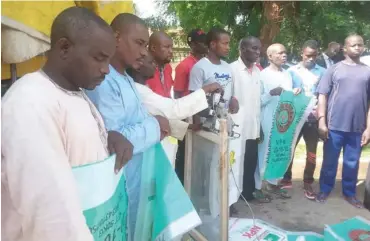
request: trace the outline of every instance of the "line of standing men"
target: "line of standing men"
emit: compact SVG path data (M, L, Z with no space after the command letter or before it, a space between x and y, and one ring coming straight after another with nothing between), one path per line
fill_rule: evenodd
M287 190L292 187L292 162L282 180L268 180L266 187L267 193L262 190L261 172L264 168L265 162L263 158L266 150L263 130L269 130L272 122L272 116L282 91L292 91L296 94L302 93L308 96L320 97L319 106L314 108L300 132L297 145L302 136L305 142L307 154L303 180L304 194L306 198L320 202L324 202L334 186L335 176L341 147L344 147L343 193L346 200L355 207L361 208L362 204L356 197L356 185L361 148L369 142L368 107L368 100L370 99L369 68L358 60L364 49L363 41L360 36L352 35L345 40L343 51L345 57L341 57L341 45L334 42L329 43L328 49L319 56L319 46L316 40L308 40L303 44L301 53L302 61L285 71L282 67L286 60L286 48L280 44L273 44L266 50L270 65L262 71L256 66L261 50L261 42L253 36L240 40L239 49L240 58L228 66L222 60L216 64L213 57L221 58L227 56L230 38L228 33L218 29L212 29L207 35L208 41L204 42L209 46L208 53L202 58L194 58L194 52L176 67L175 88L175 94L179 90L183 93L196 89L206 83L218 81L226 90L231 86L231 99L237 99L240 105L245 109L243 138L246 140L244 166L243 189L243 195L249 200L255 199L259 202L265 203L272 200L272 194L281 198L291 198ZM330 125L325 115L338 116L322 106L333 107L344 109L339 113L347 113L340 121L356 119L343 128L335 125L331 127L334 132L339 131L342 144L330 145L332 141L338 141L335 137L329 139L322 135L323 129L325 134L325 125ZM320 177L320 191L317 195L313 187L317 148L320 137L324 140L324 159ZM340 96L347 96L345 100L353 100L352 104L338 103L338 97L333 98L337 93L339 86L344 86L350 82L354 75L349 73L353 70L357 73L355 87L348 86ZM179 177L183 177L183 147L180 146L176 166ZM345 73L343 78L332 74L333 69L339 69ZM357 142L350 142L346 135L353 135L358 137ZM332 100L329 105L324 101L324 97ZM227 76L226 80L217 78L217 76ZM345 146L353 144L354 150ZM214 48L209 44L214 41ZM190 57L193 63L188 64ZM349 90L356 90L356 94ZM351 98L354 94L358 98ZM355 106L362 106L359 110ZM230 76L231 83L227 81Z
M162 116L152 116L143 105L134 81L126 72L127 68L140 69L148 53L147 46L150 41L148 30L143 20L132 14L118 14L110 25L89 10L77 7L73 7L65 10L57 16L53 23L51 31L51 47L46 64L41 70L25 75L12 86L3 98L2 115L2 239L18 241L25 240L33 241L60 240L93 240L82 213L71 167L83 165L105 159L110 154L117 154L115 170L119 170L126 163L125 173L127 182L128 206L128 224L131 230L135 230L136 217L142 160L142 152L170 134L169 120ZM361 78L356 78L358 84L353 91L346 84L344 89L337 86L338 81L332 81L336 75L334 69L322 89L323 98L328 95L329 111L325 111L326 104L319 105L320 133L324 136L328 132L328 150L336 149L328 159L327 176L323 178L323 183L330 183L338 149L345 144L349 146L347 153L359 154L359 146L369 142L369 117L365 125L367 105L365 100L369 100L368 68L364 68L358 61L357 57L363 48L363 40L358 36L351 36L345 41L348 57L353 61L347 65L362 73ZM230 113L238 113L237 93L232 88L234 75L228 65L220 59L226 56L229 50L230 34L222 29L213 29L207 34L206 41L209 50L206 57L194 65L190 72L189 91L196 91L206 83L219 82L229 100ZM279 72L279 87L272 86L261 89L267 103L273 103L282 90L292 88L290 84L285 83L284 76L281 66L286 58L285 48L279 44L268 47L268 56L272 64L266 71L266 81ZM338 111L342 113L349 112L349 120L356 120L353 127L356 134L346 135L334 129L335 125L330 121ZM241 60L245 59L246 71L256 71L251 58L242 57L242 53L250 51L259 52L258 47L253 47L251 39L245 39L244 46L241 43ZM336 105L338 98L333 104L331 88L335 90L347 91L346 99L354 99L353 105ZM356 167L351 164L349 174L346 179L351 185L347 186L351 191ZM280 195L285 195L278 184L272 180L270 190ZM159 79L163 89L164 68L159 68ZM166 58L158 58L159 67L166 63ZM325 128L326 113L328 113L328 128ZM356 159L352 154L349 159L351 163ZM360 112L354 113L353 108L360 108ZM134 233L128 233L128 238L133 237ZM257 110L251 119L259 115ZM241 106L248 102L246 97ZM252 141L260 138L254 135ZM156 48L149 47L154 53ZM326 194L331 190L325 188Z

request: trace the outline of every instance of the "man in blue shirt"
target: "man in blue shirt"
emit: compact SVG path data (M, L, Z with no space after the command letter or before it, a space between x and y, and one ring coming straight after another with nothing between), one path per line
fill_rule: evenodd
M293 88L299 88L307 96L315 96L317 84L324 73L325 69L315 63L318 53L318 43L314 40L307 40L302 47L302 61L298 64L289 68L288 71L293 79ZM307 198L311 200L315 200L315 192L313 191L312 184L314 180L314 173L316 165L316 155L318 140L319 139L318 135L316 113L315 109L309 116L300 133L297 142L298 143L302 136L306 145L306 163L303 180L304 182L304 193ZM284 188L292 188L292 171L293 159L281 183Z
M318 108L319 132L320 137L325 140L323 162L320 177L320 192L316 199L319 202L325 202L334 187L337 172L338 160L343 147L343 158L342 189L345 199L352 205L358 208L363 208L362 202L356 198L356 188L359 163L362 147L366 145L370 142L370 118L369 111L370 91L370 68L360 61L360 57L364 49L363 37L356 35L352 35L346 38L344 48L346 59L334 65L327 70L320 82L318 88L319 97Z
M124 13L116 16L111 24L116 36L116 52L111 60L109 68L109 72L102 84L92 91L87 91L87 95L96 106L102 115L107 129L116 131L124 135L134 145L133 158L128 163L125 170L127 194L128 196L128 214L129 240L133 239L139 200L141 178L142 154L146 149L157 143L169 134L170 130L168 120L160 116L151 116L141 102L140 96L135 86L133 79L126 73L126 69L131 67L138 68L143 64L144 57L148 54L147 49L149 38L148 30L143 20L132 14Z

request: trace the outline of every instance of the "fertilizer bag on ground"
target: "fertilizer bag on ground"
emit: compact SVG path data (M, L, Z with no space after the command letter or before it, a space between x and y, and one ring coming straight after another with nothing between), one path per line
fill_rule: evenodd
M331 225L327 225L324 232L325 241L365 241L370 240L370 221L358 216L337 224Z

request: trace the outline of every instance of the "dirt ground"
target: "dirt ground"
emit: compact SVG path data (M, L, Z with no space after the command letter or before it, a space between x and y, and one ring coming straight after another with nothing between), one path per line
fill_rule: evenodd
M337 180L335 189L331 194L328 200L325 204L316 203L305 198L303 192L303 185L302 180L305 163L305 159L295 159L293 167L293 187L290 191L292 198L287 200L275 199L270 204L259 205L254 203L250 203L252 209L255 215L255 218L263 220L286 230L293 231L312 231L318 233L322 233L326 224L334 224L355 216L361 216L370 220L370 212L365 209L360 210L353 207L346 202L343 198L341 190L341 180L342 166L338 166ZM370 158L367 154L361 158L359 173L359 180L357 186L358 199L363 200L364 196L364 182L369 164ZM245 218L252 218L251 212L244 201L239 200L236 207L239 212L238 217ZM315 176L315 180L318 180L322 162L318 160ZM314 181L315 190L319 190L318 181Z

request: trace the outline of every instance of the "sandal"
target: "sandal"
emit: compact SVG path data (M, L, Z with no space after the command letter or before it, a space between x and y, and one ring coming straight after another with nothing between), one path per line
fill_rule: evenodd
M257 190L256 188L255 192L253 192L254 199L258 201L260 203L270 203L272 200L271 196L268 195L262 192L264 191L260 190Z
M283 179L281 180L279 185L280 185L282 189L291 189L292 187L292 181L287 179Z
M311 184L307 183L304 183L304 193L306 198L310 200L315 200L316 196L316 194L313 189Z
M328 194L321 192L316 196L316 202L323 203L325 203L326 202L329 195L330 194Z
M360 209L364 208L364 207L361 201L360 201L355 197L345 197L345 200L350 204L356 208Z
M266 187L267 191L273 194L277 195L278 198L285 199L290 199L291 197L288 192L284 189L283 189L279 186L268 183Z

